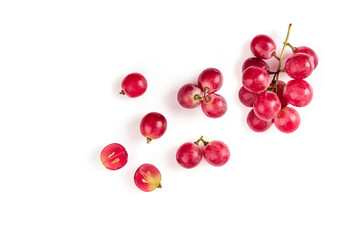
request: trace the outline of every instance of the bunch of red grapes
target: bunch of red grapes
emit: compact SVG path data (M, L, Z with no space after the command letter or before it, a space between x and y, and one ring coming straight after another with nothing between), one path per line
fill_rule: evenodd
M230 152L228 146L224 143L222 141L216 140L209 142L204 140L203 136L194 142L188 142L181 145L178 149L176 155L176 159L179 165L183 167L188 169L193 168L199 165L203 156L207 162L212 165L217 167L222 166L227 163L230 157ZM199 145L200 140L203 144L203 150Z
M186 84L180 88L177 95L177 99L180 105L185 108L190 109L195 108L200 105L205 115L211 118L218 118L222 116L226 113L227 109L227 103L224 97L214 92L218 91L220 89L223 83L223 76L221 72L217 69L213 68L207 68L201 72L198 78L198 85L192 84Z
M256 35L251 42L250 48L254 56L244 61L242 68L242 81L243 85L239 91L239 98L242 104L248 107L253 107L247 117L247 124L254 132L263 132L269 129L273 123L281 132L288 133L294 132L300 126L300 114L292 107L288 106L288 104L298 107L302 107L306 106L311 102L313 95L313 90L311 86L305 79L309 77L318 64L318 59L317 55L311 48L303 46L301 47L293 47L288 41L291 25L290 23L286 39L279 57L276 54L276 45L272 38L266 35ZM274 71L270 71L269 66L264 60L272 58L273 57L279 61L278 68ZM286 61L284 69L281 68L284 52L287 45L292 49L293 53ZM278 78L281 72L285 72L292 79L286 83ZM272 81L270 75L273 75Z

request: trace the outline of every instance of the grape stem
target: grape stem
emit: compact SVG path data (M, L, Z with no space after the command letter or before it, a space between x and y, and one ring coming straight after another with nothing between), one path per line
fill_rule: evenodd
M284 72L286 70L282 69L281 70L282 61L284 56L284 52L287 45L291 47L293 50L293 48L288 42L289 37L292 24L289 24L287 35L285 40L283 43L283 47L281 53L279 57L275 56L277 55L275 54L272 55L277 58L279 61L278 65L277 70L276 72L272 72L270 73L274 74L272 82L273 83L275 84L275 93L277 94L278 85L279 75L280 72Z
M125 95L124 89L123 91L122 89L119 93L119 94L124 95Z
M196 142L193 142L198 145L198 144L201 140L202 142L204 145L204 146L208 145L209 142L204 140L203 137L202 135Z

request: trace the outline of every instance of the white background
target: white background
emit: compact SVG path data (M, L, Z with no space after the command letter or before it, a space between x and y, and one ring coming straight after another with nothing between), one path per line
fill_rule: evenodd
M300 240L361 239L360 87L360 13L355 1L168 1L15 1L0 1L0 239L255 239ZM318 52L320 61L317 69L308 79L314 90L314 99L310 105L299 110L302 120L298 130L291 134L283 134L274 127L262 134L253 133L244 121L249 109L240 105L237 94L241 84L241 62L251 56L248 43L257 34L263 33L273 37L280 50L289 23L293 23L289 41L295 46L306 45ZM219 92L228 101L228 112L220 119L208 119L200 109L188 110L181 108L176 101L177 90L184 84L196 82L198 74L207 67L217 67L224 74L224 84ZM196 169L186 170L177 165L175 155L177 148L185 142L197 140L203 134L206 140L223 140L231 149L231 159L224 167L216 168L202 162ZM139 130L139 123L142 116L151 111L161 112L168 119L168 129L163 137L147 145ZM153 163L161 171L163 188L149 193L142 192L134 186L133 175L138 166L144 163ZM99 159L100 150L111 142L118 142L125 146L129 154L128 164L119 171L106 171ZM142 73L148 80L149 87L142 97L131 99L118 95L122 78L133 71Z

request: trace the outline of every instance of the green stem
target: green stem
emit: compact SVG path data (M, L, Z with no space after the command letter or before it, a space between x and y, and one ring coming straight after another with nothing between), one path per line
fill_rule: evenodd
M286 44L291 48L293 52L297 50L298 49L289 43Z
M124 89L123 91L122 89L119 93L119 94L124 95L125 95Z
M205 147L209 142L204 140L202 135L196 142L193 142L198 145L198 144L201 140L204 145Z
M277 70L277 74L275 74L276 78L275 79L276 93L277 95L277 91L279 76L280 71L281 73L281 66L284 54L285 49L288 44L288 41L289 37L292 24L289 24L287 35L283 45L283 47L279 58L279 62Z
M207 86L204 90L204 97L205 97L209 90L209 88Z
M150 138L145 139L147 140L147 144L148 144L153 140Z

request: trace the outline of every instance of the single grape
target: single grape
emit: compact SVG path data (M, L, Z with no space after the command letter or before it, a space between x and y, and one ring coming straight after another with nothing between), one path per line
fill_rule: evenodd
M185 108L191 109L196 107L201 104L202 98L202 92L200 88L197 85L193 84L186 84L180 88L177 95L177 99L180 105Z
M249 91L257 93L259 93L267 89L269 85L270 81L270 77L267 71L263 68L254 66L250 66L243 72L242 79L243 86Z
M186 142L188 143L185 143L179 147L176 153L176 159L179 165L183 167L188 169L196 167L201 162L202 156L202 150L199 146L198 143Z
M256 99L253 108L254 106L254 111L257 116L261 119L267 121L272 120L277 114L280 111L281 107L281 103L278 97L274 92L268 91L264 91L258 95Z
M227 109L227 103L225 99L220 95L213 93L208 95L204 98L204 99L201 104L202 110L205 114L207 116L211 118L218 118L222 116L226 113Z
M251 92L246 89L246 88L242 86L239 91L239 94L238 94L240 102L244 105L248 107L253 107L254 102L256 98L258 95L258 93Z
M110 170L117 170L125 166L127 162L128 158L128 154L125 148L120 144L116 143L114 143L107 145L101 152L100 157L101 161L104 166L105 167Z
M155 112L151 112L144 116L141 121L140 126L140 130L142 135L147 138L147 143L150 143L152 139L157 139L161 137L165 132L167 128L167 123L166 119L162 114Z
M133 98L141 96L146 91L147 87L147 82L144 76L138 73L131 73L124 78L121 84L122 90L120 94Z
M134 175L134 181L136 185L139 189L143 191L148 192L155 190L157 188L162 188L161 181L161 174L157 168L154 165L150 164L142 164L136 171Z
M318 57L315 51L308 47L304 46L299 46L301 47L296 47L294 53L303 53L307 54L312 57L314 64L314 68L315 70L318 64Z
M254 131L257 132L263 132L269 129L271 126L273 122L272 120L267 121L263 120L256 116L253 109L249 112L249 113L247 117L247 123L250 128Z
M210 164L217 167L222 166L226 163L227 163L230 157L230 153L229 149L226 144L220 141L216 140L205 144L205 146L203 149L203 155L206 161Z
M284 88L286 84L284 81L280 80L278 80L277 95L278 96L281 103L281 108L285 107L289 104L288 103L285 97L284 96ZM275 84L276 83L271 83L270 86L274 86ZM274 90L271 91L276 92L275 88Z
M251 42L250 47L253 54L255 56L262 59L268 59L272 57L276 49L276 45L272 38L269 37L269 36L263 34L255 36Z
M291 133L293 132L299 127L300 123L300 116L299 114L294 108L290 107L286 107L281 109L274 120L275 125L281 132L286 133Z
M304 53L297 53L288 58L285 64L285 70L288 75L292 78L297 79L302 79L306 78L311 75L314 69L314 62L311 56L308 55Z
M223 83L223 76L221 72L218 69L214 68L208 68L204 70L203 70L199 76L198 79L198 85L201 87L202 91L206 91L208 93L212 93L220 89Z
M243 64L242 67L242 72L244 72L244 70L251 66L255 66L263 68L267 71L269 70L269 66L266 62L259 58L253 57L246 59Z
M290 80L286 85L284 91L284 96L291 105L298 107L303 107L309 104L311 101L313 97L313 90L311 86L307 81L303 80Z

